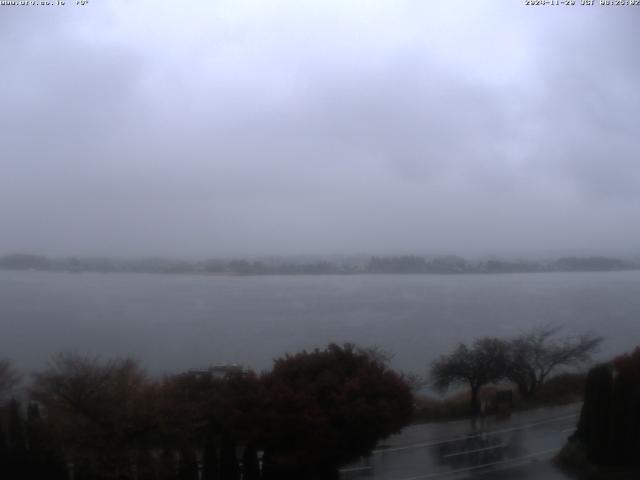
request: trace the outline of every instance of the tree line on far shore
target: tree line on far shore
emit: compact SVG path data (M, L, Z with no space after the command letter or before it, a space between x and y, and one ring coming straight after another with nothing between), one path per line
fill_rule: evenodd
M66 272L123 272L176 274L241 275L334 275L357 274L445 274L559 272L640 270L640 260L593 256L589 257L566 257L545 261L492 259L472 261L455 255L439 256L429 258L413 255L360 257L322 258L305 258L215 259L192 261L155 258L121 260L108 258L53 258L32 254L11 254L0 257L0 269Z

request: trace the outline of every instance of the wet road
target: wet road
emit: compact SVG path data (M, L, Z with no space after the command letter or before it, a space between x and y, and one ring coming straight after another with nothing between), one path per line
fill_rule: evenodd
M580 405L570 405L514 414L507 418L486 417L475 422L471 420L411 426L405 429L399 434L388 439L375 450L369 458L347 466L341 470L341 478L345 480L373 479L380 480L460 479L467 478L498 479L560 480L570 478L556 468L551 460L564 444L567 438L574 430L578 417Z

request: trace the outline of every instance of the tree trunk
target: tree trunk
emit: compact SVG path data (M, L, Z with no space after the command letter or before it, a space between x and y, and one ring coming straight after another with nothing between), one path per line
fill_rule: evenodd
M530 398L534 396L537 391L538 387L544 382L544 376L540 376L540 378L538 378L534 373L532 376L528 394L528 398Z
M205 440L203 456L202 475L202 480L219 480L219 462L215 437L213 433L210 431Z
M259 462L256 449L253 445L250 444L245 447L243 455L243 477L242 475L243 480L260 480L260 471Z
M609 463L610 445L611 401L613 385L613 377L611 369L606 365L601 365L591 369L587 376L584 401L578 425L577 437L583 440L586 445L586 450L589 461L596 465L605 465Z
M516 383L517 386L520 399L525 400L529 398L530 394L527 383L524 381L520 381Z
M224 434L221 442L220 459L220 480L240 480L240 472L238 462L236 455L236 444L233 438L228 434Z
M539 384L535 374L529 374L528 378L526 376L519 379L516 383L521 400L527 400L531 398L535 393Z
M480 407L478 398L480 387L479 385L472 385L471 388L471 392L470 407L472 415L477 415L480 411Z

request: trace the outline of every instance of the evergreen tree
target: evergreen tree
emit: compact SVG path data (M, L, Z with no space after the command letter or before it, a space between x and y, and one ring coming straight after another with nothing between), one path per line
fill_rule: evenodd
M159 459L159 467L160 478L164 480L173 480L177 479L177 468L176 461L175 457L173 453L170 449L165 448L162 452Z
M245 447L243 454L243 459L242 463L243 467L243 480L260 480L260 473L259 462L256 449L251 443Z
M6 472L9 466L9 449L6 440L6 434L1 421L0 421L0 472Z
M20 415L18 402L13 398L9 403L8 408L7 449L6 465L3 476L10 479L24 477L27 473L24 469L26 465L26 441L24 433L24 426Z
M264 450L262 458L262 465L261 474L262 480L278 480L277 471L274 467L272 457L268 450Z
M219 480L219 462L215 439L213 433L209 433L205 440L203 456L203 473L202 480Z
M178 477L181 480L197 480L198 474L197 459L194 452L190 449L186 447L183 447L180 452L179 466Z
M155 467L150 448L146 448L142 447L139 451L135 457L136 471L138 480L156 480L155 471Z
M236 444L233 438L228 434L223 435L221 444L220 475L220 480L240 480L240 471L238 461L236 454Z
M15 458L23 458L26 453L27 449L24 427L23 421L20 415L18 402L14 399L12 399L9 405L9 442L11 455Z

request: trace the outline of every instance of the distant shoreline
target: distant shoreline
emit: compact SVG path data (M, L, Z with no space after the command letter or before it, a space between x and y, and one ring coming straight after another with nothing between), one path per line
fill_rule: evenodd
M368 274L395 275L441 275L531 273L614 272L640 270L640 261L607 257L566 257L545 261L487 259L473 262L457 256L426 258L414 255L363 258L356 257L337 260L307 261L275 259L246 260L248 259L187 261L157 258L132 260L122 260L107 258L53 258L32 254L13 254L0 257L0 270L72 273L108 273L185 274L209 276L276 276L309 275L364 275Z

